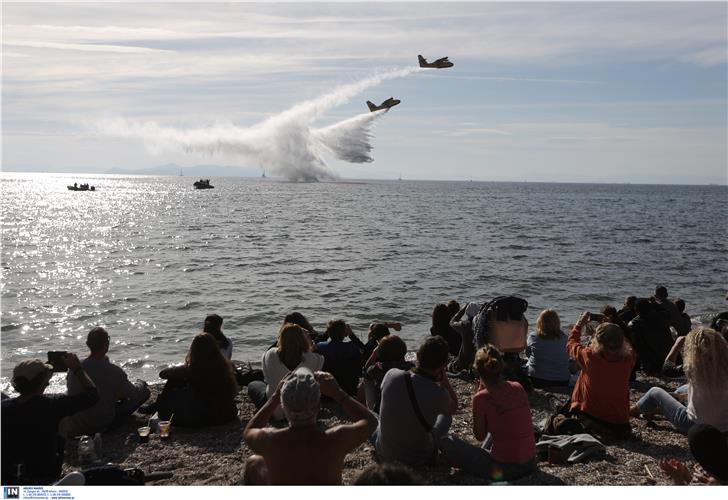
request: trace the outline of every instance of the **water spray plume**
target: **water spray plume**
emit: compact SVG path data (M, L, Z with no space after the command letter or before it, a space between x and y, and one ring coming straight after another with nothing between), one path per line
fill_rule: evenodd
M121 118L101 120L95 123L95 129L100 133L117 137L141 139L149 151L156 154L167 151L184 151L251 161L272 174L296 181L308 181L334 179L338 177L328 166L324 157L330 155L342 160L354 163L364 163L373 161L371 154L374 123L384 115L387 111L378 111L358 115L323 128L312 128L312 123L330 109L344 104L364 91L389 79L405 77L423 70L418 67L406 67L377 74L359 81L341 86L317 98L300 103L251 127L241 127L231 124L192 129L183 129L161 126L154 122L136 122Z

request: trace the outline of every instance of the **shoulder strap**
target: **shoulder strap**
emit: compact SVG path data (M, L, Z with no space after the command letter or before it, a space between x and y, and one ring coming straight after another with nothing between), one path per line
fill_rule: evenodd
M413 376L411 372L406 372L405 377L405 382L407 389L408 395L413 408L415 414L420 423L426 432L430 432L432 428L427 422L424 417L417 402L414 391L412 379Z

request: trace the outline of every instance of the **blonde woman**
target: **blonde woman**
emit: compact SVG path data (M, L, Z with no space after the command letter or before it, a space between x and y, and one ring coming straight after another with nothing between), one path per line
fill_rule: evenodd
M687 393L683 392L670 393L658 387L651 388L630 410L631 416L661 414L667 418L677 430L685 434L696 424L710 425L722 432L728 432L728 344L724 338L714 330L707 328L699 328L689 333L685 341L683 356L684 362L683 367L688 380Z
M290 323L285 323L280 327L277 345L264 353L262 357L262 369L264 376L264 381L253 381L248 386L248 394L257 408L261 408L266 401L275 391L281 381L292 371L299 367L305 367L314 372L322 370L324 358L319 354L313 352L313 347L308 331L296 324ZM279 419L284 419L283 411L279 407L273 417Z
M527 367L529 376L534 387L541 389L551 387L568 386L570 376L569 367L569 357L566 351L567 336L561 331L560 319L556 311L552 309L546 309L539 314L536 322L535 331L528 333L526 352L528 359Z
M622 328L612 323L600 323L588 347L581 344L581 330L589 322L589 312L584 312L572 330L567 343L567 352L575 360L582 370L572 393L571 412L580 416L585 427L615 435L625 435L631 432L629 421L629 380L636 356L624 335Z

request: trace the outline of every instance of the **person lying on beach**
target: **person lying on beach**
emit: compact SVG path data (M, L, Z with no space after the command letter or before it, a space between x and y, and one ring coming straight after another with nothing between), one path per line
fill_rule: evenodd
M157 409L160 420L168 420L174 414L173 425L194 427L223 424L237 418L237 406L235 400L239 389L235 380L231 363L223 356L214 337L206 333L200 333L194 337L184 364L164 369L159 374L160 378L168 380L157 400Z
M670 421L679 432L687 434L691 427L697 424L711 425L721 432L728 432L728 357L728 342L714 330L707 328L699 328L689 333L686 338L683 353L683 368L688 381L687 391L681 391L671 394L659 387L650 388L630 410L630 415L634 417L661 414Z
M300 367L283 380L263 406L248 423L243 434L245 442L255 454L247 458L243 483L250 485L341 485L343 463L347 454L356 448L370 436L377 424L376 417L363 406L341 389L332 375L325 372L312 373L308 368ZM322 394L337 402L352 419L353 423L337 425L326 430L316 426ZM285 428L266 427L280 404L289 423Z
M533 427L527 393L519 383L505 380L504 375L505 363L502 355L492 344L488 344L476 352L475 367L480 379L478 391L473 398L472 404L473 420L473 433L476 439L483 442L482 446L476 447L453 436L447 436L440 441L439 445L449 463L476 476L494 481L510 481L527 475L536 470L536 448Z
M572 359L575 359L581 370L572 393L570 411L578 416L589 433L594 433L601 437L622 437L631 435L631 428L629 422L629 380L635 360L635 354L625 337L622 328L612 323L600 323L588 346L581 345L581 331L588 322L591 315L585 311L573 327L567 343L567 350Z
M86 343L90 351L89 356L81 362L81 366L94 382L98 390L100 401L90 408L64 419L61 429L67 436L90 435L103 431L115 424L119 424L125 418L129 416L149 398L150 390L145 382L141 380L131 383L123 369L109 361L108 354L110 343L110 336L103 327L95 327L88 334ZM69 371L66 378L68 395L81 394L86 389L77 375Z
M69 371L77 376L83 391L76 395L56 394L44 395L53 373L53 366L36 359L20 361L13 370L12 383L19 396L3 400L1 410L2 455L1 460L2 465L0 482L5 485L50 485L61 476L65 445L65 440L59 434L59 424L63 418L91 407L99 401L97 388L86 372L75 354L67 353L63 360Z
M215 339L224 357L229 360L232 358L232 350L233 348L231 340L223 334L222 330L223 318L217 314L211 314L206 317L204 323L203 332L212 335Z
M254 381L248 384L248 395L259 410L273 394L281 381L292 371L299 367L305 367L313 372L321 370L324 364L324 359L322 355L312 352L313 348L308 331L297 324L291 323L284 323L280 329L276 347L270 349L263 354L261 364L264 377L264 381ZM285 418L283 411L279 408L274 413L274 418L280 420Z
M437 455L436 442L446 435L452 422L452 415L457 411L457 396L450 384L445 370L448 359L448 344L441 336L429 336L418 349L416 367L411 372L395 368L388 370L381 384L381 399L379 419L379 427L370 440L375 444L376 453L381 460L391 462L395 461L414 466L433 462Z
M365 361L364 354L366 347L354 333L350 325L337 318L328 322L326 332L328 340L316 343L315 351L324 356L324 365L323 370L333 375L342 389L350 395L356 395L358 385L362 367ZM344 340L348 338L348 343Z

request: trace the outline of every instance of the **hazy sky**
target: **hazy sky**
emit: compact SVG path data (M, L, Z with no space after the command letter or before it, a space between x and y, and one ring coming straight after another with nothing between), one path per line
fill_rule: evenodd
M138 138L100 134L92 125L102 120L120 119L182 129L234 124L238 127L250 127L294 105L387 70L415 65L417 53L432 59L448 55L455 67L386 80L315 119L317 128L367 112L364 100L380 101L393 95L403 101L373 125L373 163L353 164L328 157L328 166L343 177L376 178L444 179L681 183L726 183L727 62L726 3L378 3L370 4L126 3L3 3L2 123L3 169L101 172L116 168L136 169L168 163L255 166L255 158L151 148Z

